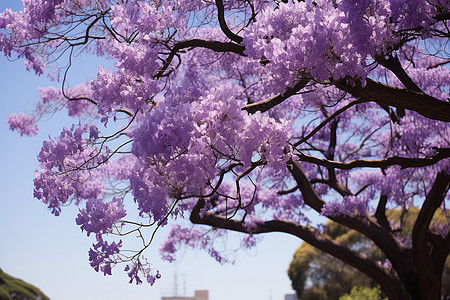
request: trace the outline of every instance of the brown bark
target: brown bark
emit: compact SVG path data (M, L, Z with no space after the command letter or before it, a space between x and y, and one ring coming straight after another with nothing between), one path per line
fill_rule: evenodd
M413 261L419 277L420 287L420 299L440 300L440 293L442 268L443 262L448 255L448 245L444 245L444 240L440 239L434 240L434 246L428 231L434 214L441 204L450 187L450 174L442 172L437 175L436 179L421 208L412 232L413 252ZM447 251L438 250L442 247ZM438 261L438 266L432 263Z
M348 92L355 97L365 99L379 103L381 105L386 105L396 107L402 109L406 109L414 111L430 119L450 122L450 103L439 100L426 94L409 90L397 88L368 78L364 87L358 82L350 84L345 80L340 80L334 85L338 88Z
M394 235L374 218L369 216L358 216L354 217L348 216L331 216L329 218L337 223L357 231L365 235L377 245L391 262L393 267L396 271L402 284L401 288L404 294L404 298L393 298L396 299L408 299L406 289L410 295L414 295L418 293L417 285L418 281L417 275L414 269L412 260L411 251L396 239ZM297 185L303 196L304 202L309 206L320 213L325 202L315 191L310 182L298 163L291 160L288 163L288 168L296 181Z
M230 219L216 214L212 212L207 212L202 218L200 215L200 209L204 207L205 203L204 199L199 199L191 214L190 219L192 223L207 225L218 228L250 234L257 234L273 232L281 232L290 234L298 237L315 247L340 259L346 263L356 268L377 282L383 289L391 299L409 299L405 290L401 288L398 281L395 277L365 255L354 251L322 235L314 228L310 226L302 226L295 223L281 220L273 220L258 224L258 228L251 231L246 228L241 221Z
M450 157L450 148L437 149L436 154L430 157L422 158L393 157L377 160L354 160L347 162L341 162L323 159L308 155L302 153L297 155L299 160L302 161L312 163L318 165L324 166L328 168L333 168L349 170L355 168L363 167L374 168L385 168L390 166L397 165L401 167L402 169L414 167L421 167L433 165L439 161Z
M256 111L264 112L281 103L287 99L295 94L307 85L310 79L302 79L295 84L292 88L288 87L285 92L286 93L276 95L267 99L246 105L242 110L245 110L251 114L258 112Z
M393 72L406 88L412 91L416 92L423 93L423 92L411 78L406 72L402 66L397 56L392 56L392 55L387 58L381 57L377 58L377 62L378 62L383 66Z
M189 40L181 41L175 44L167 58L164 61L164 63L160 70L153 76L156 78L165 76L165 72L171 63L176 54L181 50L185 49L198 48L204 48L212 50L216 52L228 52L237 54L242 56L246 56L244 53L245 47L242 45L230 42L222 42L210 40L202 39L191 39Z
M224 5L222 0L215 0L218 11L218 17L220 28L229 39L239 44L241 44L243 40L243 38L242 37L237 35L230 30L226 23L225 16L225 10Z

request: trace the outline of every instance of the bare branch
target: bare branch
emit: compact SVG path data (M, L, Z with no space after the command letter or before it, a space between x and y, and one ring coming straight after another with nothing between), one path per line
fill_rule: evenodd
M245 46L241 45L235 43L214 41L203 39L191 39L176 43L172 49L169 55L165 60L163 66L157 72L154 76L155 78L162 77L172 61L174 57L180 50L188 48L206 48L218 52L228 52L237 54L243 56L247 56L244 54Z
M375 60L379 63L386 68L393 72L406 88L412 91L420 93L424 93L411 78L406 72L403 68L397 56L393 57L395 56L390 55L387 59L383 57L379 57Z
M322 128L337 116L353 106L362 103L367 102L369 101L364 99L361 99L351 102L338 110L330 116L318 126L310 133L299 141L292 145L295 147L301 144L306 141L310 138Z
M330 167L335 168L347 170L355 168L363 167L376 168L385 168L390 166L397 165L401 167L402 169L416 167L423 167L432 165L442 160L450 157L450 148L439 148L434 156L423 158L416 158L398 157L396 156L378 160L355 160L347 162L341 162L328 160L319 158L309 155L301 153L297 154L300 161L308 162L330 168Z
M442 66L447 64L450 63L450 60L446 60L440 63L437 63L428 67L427 66L427 70L428 70Z
M76 43L71 44L70 39L65 39L69 44L71 46L75 46L80 45L87 44L89 40L89 38L104 39L104 37L91 37L90 35L90 31L95 24L101 19L103 18L103 16L111 9L109 9L104 12L103 12L96 16L96 18L87 26L84 37L80 37L80 39L83 39L83 41Z
M300 79L292 88L290 87L286 88L286 91L282 94L278 94L274 96L264 100L257 102L249 104L242 108L242 110L245 110L251 114L258 112L256 111L264 112L281 103L290 97L294 95L303 88L305 87L310 80L308 79Z
M222 1L223 0L216 0L216 5L218 9L218 15L219 23L220 27L226 36L231 40L239 44L241 44L243 40L243 38L237 35L231 31L228 27L226 23L225 16L225 12L224 5Z
M286 195L292 193L294 193L298 188L298 186L296 186L287 190L281 190L276 193L279 195Z
M328 173L328 184L334 189L342 196L347 196L352 194L348 187L343 184L337 180L335 169L332 167L327 167ZM328 160L334 159L335 154L335 150L337 142L337 131L339 119L334 119L330 126L330 143L325 155Z
M288 168L297 183L297 185L301 192L305 203L316 211L320 213L325 202L320 197L313 188L311 184L299 164L291 159L287 163Z

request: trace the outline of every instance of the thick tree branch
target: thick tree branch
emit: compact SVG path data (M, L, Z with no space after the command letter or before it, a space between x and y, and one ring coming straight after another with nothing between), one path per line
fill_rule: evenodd
M381 195L380 198L375 214L375 217L378 223L384 228L389 231L391 230L388 219L387 220L386 213L386 206L388 198L389 197L385 195Z
M424 93L410 77L403 68L397 56L393 57L395 56L390 55L388 58L380 57L377 58L377 62L395 74L396 76L402 83L406 88L412 91L420 93Z
M341 162L328 160L319 158L309 155L301 153L297 155L299 160L323 166L329 168L335 168L347 170L355 168L363 167L376 168L385 168L390 166L399 165L402 169L414 167L423 167L432 165L442 160L450 157L450 148L441 148L437 150L436 154L430 157L424 158L416 158L398 157L396 156L378 160L354 160L347 162Z
M393 106L398 108L411 110L416 112L427 118L441 121L450 122L450 103L440 100L425 94L395 87L367 78L365 87L358 82L353 84L348 84L345 79L339 81L334 85L340 89L348 92L356 97L376 102L382 105L386 105Z
M429 239L433 241L433 248L431 254L431 262L434 268L436 274L439 274L440 278L439 280L442 280L442 273L445 267L445 263L450 251L450 232L448 232L445 238L439 235L433 234L428 232Z
M287 163L288 168L297 183L297 185L301 192L305 203L316 211L320 213L325 202L320 197L316 192L308 179L298 163L290 159Z
M443 21L450 20L450 12L446 11L442 11L444 12L441 12L433 17L435 20L439 21Z
M334 119L330 126L330 142L327 150L325 156L327 160L333 160L335 155L335 150L337 143L337 131L339 119ZM335 175L333 171L333 179L335 179Z
M450 174L441 171L436 177L435 181L423 204L413 228L412 234L413 252L413 261L419 277L420 279L420 295L425 298L430 299L439 299L439 289L433 288L437 285L440 286L440 278L439 273L437 273L432 263L431 253L432 250L428 236L428 232L431 221L436 211L442 203L450 187Z
M222 0L216 0L216 5L218 9L218 16L220 28L229 39L239 44L241 44L243 40L243 38L237 35L230 30L226 23L225 16L225 10L224 5Z
M416 288L418 279L413 266L410 251L400 242L395 238L391 232L382 226L373 218L369 216L329 216L329 218L337 223L357 231L365 235L370 239L385 253L387 258L392 262L393 267L397 272L402 282L406 282L408 287L412 288ZM292 160L287 162L287 166L296 181L301 192L305 203L316 211L321 212L323 206L325 202L315 191L310 182L298 163ZM415 294L415 291L410 291L411 296ZM399 298L403 300L408 298Z
M416 221L415 225L413 229L413 238L423 238L423 234L427 231L431 222L433 216L436 210L441 204L450 187L450 175L444 172L440 172L436 177L435 181L423 204Z
M432 263L436 270L436 273L441 274L445 266L445 263L450 251L450 232L448 232L445 238L442 239L439 246L434 248L432 252Z
M397 272L402 281L409 284L405 285L412 289L409 291L411 295L414 295L418 289L418 278L414 270L410 251L393 236L385 219L381 215L381 210L385 210L385 205L384 201L387 201L387 197L382 197L380 201L375 218L367 216L358 216L354 217L348 216L333 216L329 218L336 222L353 229L365 235L370 239L385 253L387 257L392 263L394 268ZM305 203L320 213L324 202L317 194L306 176L297 163L290 161L288 166L303 196ZM330 164L325 167L339 167L339 164ZM317 161L313 162L320 165ZM447 157L450 155L447 152ZM355 167L355 162L352 166Z
M190 217L191 223L198 224L208 225L216 228L220 228L250 234L259 234L273 232L281 232L293 235L305 241L315 247L337 258L354 267L375 280L386 292L391 299L408 299L406 290L402 289L399 281L393 275L363 254L354 251L324 236L314 228L310 226L302 226L292 222L280 220L275 220L259 223L257 228L250 230L244 226L243 222L218 215L212 212L206 212L202 218L199 211L204 207L205 203L204 199L199 199L192 212Z
M376 60L383 66L395 74L396 76L408 90L415 91L413 92L424 93L411 78L406 72L402 66L397 56L393 56L391 53L388 58L382 57L378 57ZM399 108L396 113L388 106L382 106L383 108L387 107L390 116L393 121L398 123L400 118L404 116L405 112L403 108Z
M351 191L343 184L337 180L336 173L334 168L330 166L331 167L327 167L328 173L328 184L334 189L342 196L347 196L352 195ZM329 160L333 160L335 155L335 151L337 143L337 131L339 119L334 119L330 126L330 142L327 150L324 156Z
M212 50L216 52L228 52L237 54L243 56L247 56L244 54L245 46L230 42L224 42L214 41L202 39L191 39L176 43L168 56L164 61L163 66L157 72L154 76L156 78L164 76L164 73L167 69L175 56L180 50L188 48L206 48Z
M249 104L242 108L242 110L245 110L251 114L258 112L256 111L264 112L281 103L298 92L299 91L306 86L310 79L300 79L292 88L288 87L285 92L286 93L276 95L267 99L257 102Z

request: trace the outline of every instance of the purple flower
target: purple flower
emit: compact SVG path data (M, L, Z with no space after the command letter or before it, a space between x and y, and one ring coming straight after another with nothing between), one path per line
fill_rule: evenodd
M89 251L89 258L90 264L94 269L96 271L102 271L106 277L106 275L111 275L112 273L111 271L113 266L115 265L116 261L115 255L119 253L120 249L122 246L122 242L120 239L119 243L114 242L110 243L104 241L101 235L97 235L97 244L94 244L92 248Z
M157 269L154 275L153 270L148 263L145 258L138 256L132 260L131 265L129 263L124 269L124 271L127 272L128 276L130 279L129 284L133 283L134 280L137 286L138 285L142 284L141 276L143 276L146 280L152 287L156 280L161 278L161 275Z
M353 196L345 196L342 202L338 201L329 202L324 205L321 212L323 216L342 216L349 215L347 216L364 215L367 211L368 205L366 201L357 197Z
M104 174L97 168L99 164L103 164L106 159L104 154L93 145L98 135L98 131L90 126L83 126L79 125L70 129L64 128L60 136L56 138L44 142L38 157L41 169L42 170L35 172L34 186L35 184L34 196L45 203L48 204L55 214L60 212L59 205L67 203L71 198L75 198L77 205L82 199L99 198L103 188L104 188L103 181Z
M38 131L38 128L36 124L35 125L35 120L33 116L25 113L20 113L16 114L11 114L7 116L7 118L10 130L19 132L21 136L32 136L37 135Z
M126 215L125 209L121 199L115 198L111 201L106 203L99 199L89 199L86 204L86 208L81 210L77 216L76 221L77 225L80 225L82 231L85 230L88 236L92 233L99 234L103 234L111 232L113 225Z

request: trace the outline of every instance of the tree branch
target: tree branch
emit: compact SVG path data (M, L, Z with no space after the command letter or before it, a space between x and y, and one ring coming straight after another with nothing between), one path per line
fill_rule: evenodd
M376 102L382 105L387 105L414 111L429 119L450 122L450 103L443 101L425 94L395 87L367 78L365 87L358 82L354 84L350 84L344 79L338 81L335 86L340 89L348 92L356 97Z
M402 281L407 283L406 286L415 288L417 285L417 277L412 262L412 258L408 249L400 242L395 238L391 232L383 227L373 218L367 215L365 216L329 216L328 218L337 223L355 230L363 234L373 241L386 255L391 262L394 268L397 272ZM299 164L291 159L287 162L287 166L296 181L299 188L303 196L304 202L313 209L320 213L325 202L315 191ZM398 298L401 299L408 299L409 297ZM414 291L410 292L413 296Z
M384 67L388 69L396 75L396 76L402 83L406 88L412 91L420 93L424 93L410 77L406 72L402 66L397 56L393 57L395 56L390 55L387 59L383 57L379 57L375 60L379 63Z
M368 100L364 99L360 99L349 103L335 112L331 115L319 125L310 133L299 141L292 145L296 147L306 141L310 138L322 128L337 116L353 106L361 103L368 102Z
M387 220L386 213L386 207L388 196L386 195L381 195L380 198L375 214L375 217L378 223L384 228L389 231L391 230L388 219Z
M305 241L315 247L337 258L354 267L375 280L386 292L391 299L408 299L406 290L402 289L399 281L393 275L363 254L354 251L330 239L325 237L318 231L309 225L303 226L292 222L280 220L273 220L259 223L257 228L250 230L245 227L242 221L227 218L216 214L212 212L207 212L202 218L199 211L205 206L205 199L199 199L191 213L190 219L193 224L201 224L223 229L235 231L250 234L259 234L273 232L281 232L293 235Z
M445 263L450 251L450 232L448 232L445 238L442 239L438 247L434 247L433 251L432 252L432 263L436 270L437 275L438 274L442 274L442 272L445 266Z
M287 163L288 168L297 183L297 185L301 192L305 203L316 211L320 213L325 202L320 197L316 192L298 163L290 159Z
M450 187L450 174L441 171L436 177L435 181L423 204L413 228L412 234L413 252L413 261L419 277L420 279L420 295L428 299L439 299L439 288L436 292L436 285L440 286L440 277L437 273L432 263L431 254L431 247L429 239L427 235L432 218L436 211L442 203Z
M281 103L298 92L299 91L306 86L310 79L300 79L292 88L290 87L286 88L286 91L282 94L278 94L274 96L264 100L257 102L249 104L242 108L242 110L245 110L251 114L258 112L256 111L264 112Z
M85 35L76 39L83 39L83 41L76 43L74 43L72 44L70 39L66 38L64 40L71 46L76 46L86 44L89 42L89 38L104 39L106 38L104 37L91 37L90 35L90 31L95 24L101 19L103 18L103 16L111 9L109 9L105 11L96 16L96 17L87 27L85 33ZM93 15L88 18L95 16Z
M225 16L225 11L224 6L222 0L216 0L216 5L218 9L218 16L220 28L229 39L239 44L241 44L243 40L243 38L237 35L230 30L226 23Z
M445 263L450 251L450 232L448 232L445 238L439 235L428 232L428 236L430 240L433 244L433 248L431 252L431 262L436 274L440 275L439 281L443 280L442 279L442 273L445 267Z
M301 153L297 154L299 160L323 166L329 168L335 168L347 170L355 168L363 167L376 168L385 168L390 166L397 165L401 167L402 169L416 167L423 167L432 165L442 160L450 157L450 148L439 148L434 156L423 158L416 158L398 157L396 156L378 160L354 160L347 162L341 162L328 160L319 158L309 155Z
M163 65L157 72L154 76L154 78L162 77L172 61L174 57L180 50L188 48L206 48L218 52L229 52L237 54L243 56L247 56L244 54L245 46L241 45L235 43L214 41L203 39L191 39L182 41L175 44L167 58L164 61Z
M446 11L441 13L440 13L432 17L436 20L439 21L445 21L450 19L450 12Z
M351 191L343 184L337 180L336 173L334 167L327 167L328 173L328 184L334 189L342 196L347 196L352 195ZM334 159L337 142L337 131L339 119L334 119L330 126L330 141L329 146L325 154L326 160L330 160Z

